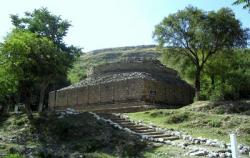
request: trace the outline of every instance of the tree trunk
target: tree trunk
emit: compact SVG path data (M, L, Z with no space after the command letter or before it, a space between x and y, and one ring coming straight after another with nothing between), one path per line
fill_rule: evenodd
M42 112L43 110L44 103L45 93L46 89L48 85L48 83L43 83L41 87L39 99L39 105L38 112Z
M30 97L26 97L28 98L25 98L25 110L29 120L32 120L33 118L32 111L30 107Z
M200 81L201 69L199 68L197 68L195 76L195 96L196 100L200 100Z
M38 112L42 112L43 111L43 107L45 92L45 88L42 87L40 91L39 104Z
M23 97L24 102L25 106L25 110L29 120L32 120L33 118L32 111L30 107L31 101L31 95L29 83L23 82L21 82L20 87L21 87L20 89L20 93L21 97Z

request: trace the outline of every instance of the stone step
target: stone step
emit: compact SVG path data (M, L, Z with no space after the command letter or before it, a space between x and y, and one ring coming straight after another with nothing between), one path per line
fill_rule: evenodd
M159 135L150 135L150 137L157 138L162 138L171 137L173 135L166 134L163 134Z
M153 129L151 128L139 125L123 125L126 127L132 130L144 130Z
M155 132L155 130L153 129L147 129L139 130L141 129L137 130L136 129L132 131L139 133L140 134L141 134L149 132Z
M181 138L174 136L170 137L166 137L162 138L166 141L169 140L171 141L178 140Z
M161 132L151 131L152 132L139 133L145 135L150 135L148 136L153 135L163 135L165 134Z
M114 122L119 123L129 122L132 123L132 122L124 119L110 119ZM134 124L135 123L133 123L133 124Z
M134 124L130 122L119 122L121 123L117 122L115 122L121 125L122 126L134 126Z
M121 107L123 106L119 107L115 107L111 108L106 106L101 108L99 105L97 108L91 108L83 110L81 111L90 111L98 113L119 113L124 112L122 113L137 112L142 111L149 110L149 108L146 108L142 106L137 106Z

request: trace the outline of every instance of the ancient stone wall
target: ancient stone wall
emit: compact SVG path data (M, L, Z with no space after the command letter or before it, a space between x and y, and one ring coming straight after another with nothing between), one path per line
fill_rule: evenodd
M108 64L94 68L92 74L87 78L76 84L58 90L49 94L49 105L50 109L62 110L68 107L74 108L80 110L104 108L110 108L114 106L122 108L121 104L128 106L133 105L137 105L137 102L142 103L142 102L160 104L168 106L182 105L186 105L192 102L194 97L194 88L189 85L185 81L181 80L176 71L166 67L158 61L137 61L132 63L123 62Z
M145 80L144 83L144 97L145 101L152 103L156 103L170 105L186 105L192 102L192 100L193 96L190 94L194 93L192 92L192 88L189 86L185 86L178 84L173 85L173 84L162 82L157 81ZM156 94L151 94L154 93Z
M93 85L84 87L80 87L68 89L65 89L57 91L56 92L54 91L49 94L49 106L53 109L54 107L58 109L65 107L73 107L83 109L93 105L97 105L114 103L125 102L128 100L135 101L140 101L142 98L144 86L143 80L137 79L130 79L132 80L127 80L116 82L112 82L105 84Z

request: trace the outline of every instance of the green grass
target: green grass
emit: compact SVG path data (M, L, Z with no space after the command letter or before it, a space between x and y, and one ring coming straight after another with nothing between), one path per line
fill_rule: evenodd
M56 114L48 114L40 115L36 113L34 115L34 120L30 121L27 118L26 114L16 115L12 115L4 117L0 117L0 136L10 139L11 137L22 138L22 143L16 143L0 142L0 153L9 154L21 154L24 146L34 148L44 148L47 146L54 148L58 151L63 151L70 154L77 152L82 154L86 154L85 157L95 158L96 157L113 157L117 156L128 157L133 157L142 153L146 147L146 143L142 142L137 136L113 128L109 125L99 120L96 120L93 116L88 113L83 113L76 115L67 116L59 120ZM46 151L36 150L38 151L35 156L42 157L46 157L53 156L54 152L47 153ZM34 139L33 134L38 135L38 139ZM13 157L17 155L9 155Z
M174 157L183 158L187 158L190 156L184 156L184 155L187 151L184 150L180 148L168 145L163 145L159 147L153 147L153 148L149 150L144 152L143 156L146 158L167 158Z
M21 155L17 154L8 154L8 155L3 158L23 158Z
M250 116L234 114L216 114L205 112L200 112L197 110L193 110L198 107L190 106L182 108L178 109L162 109L147 111L146 112L128 113L129 117L133 120L141 120L148 124L154 124L164 128L173 129L185 132L195 137L202 137L221 140L229 143L229 132L237 132L238 136L238 142L245 144L250 145Z

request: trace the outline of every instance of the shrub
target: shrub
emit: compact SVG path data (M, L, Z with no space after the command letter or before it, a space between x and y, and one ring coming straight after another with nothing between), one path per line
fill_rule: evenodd
M163 115L163 112L161 111L156 111L158 112L154 112L149 115L152 117L157 117Z
M212 120L208 122L208 125L211 127L221 127L222 124L221 121L217 120Z
M188 120L189 116L189 113L188 112L184 112L184 113L177 114L173 114L167 118L169 119L166 120L166 122L171 124L174 123L181 123L187 120Z
M17 154L10 154L8 155L7 155L3 158L23 158L21 155Z

